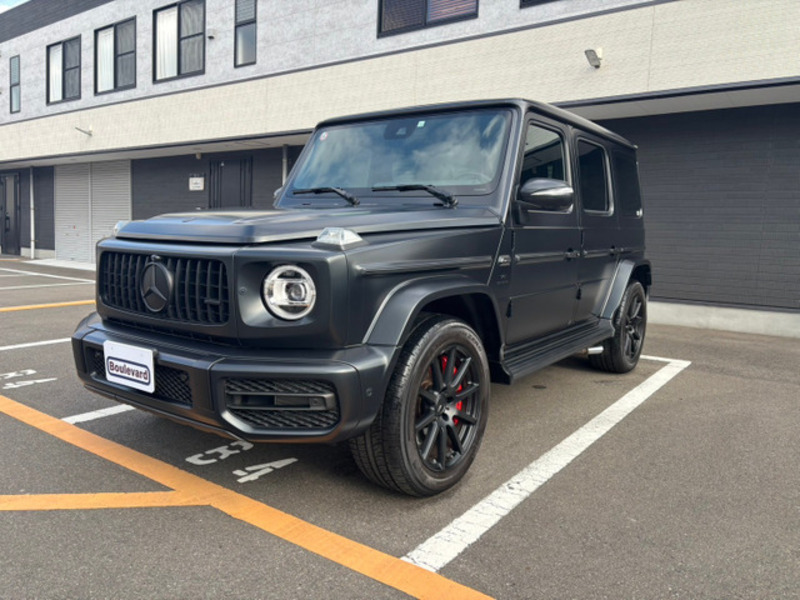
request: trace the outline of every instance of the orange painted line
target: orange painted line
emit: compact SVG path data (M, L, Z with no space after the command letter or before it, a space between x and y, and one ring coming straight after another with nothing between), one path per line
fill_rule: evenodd
M178 492L118 493L64 494L10 495L0 496L0 511L74 510L161 507L205 505L199 504L196 500Z
M427 600L488 600L488 596L437 574L307 522L219 485L208 481L166 463L47 415L0 395L0 412L84 450L94 454L174 490L193 504L209 506L374 580L414 597Z
M57 303L42 304L32 305L16 306L0 308L0 312L10 312L30 310L52 308L93 305L95 304L95 300L85 300L81 301L77 301Z

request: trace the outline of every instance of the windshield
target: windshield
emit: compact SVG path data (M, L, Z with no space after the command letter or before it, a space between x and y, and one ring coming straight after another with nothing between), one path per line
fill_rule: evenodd
M396 202L398 197L416 197L431 201L431 196L420 190L397 190L398 186L431 186L446 193L460 196L476 196L491 193L499 180L511 117L510 110L495 108L454 113L439 113L330 126L316 131L301 163L297 166L289 191L297 201L311 202L308 191L335 188L355 194L363 201L365 196L374 201L386 198ZM334 194L325 194L326 201L342 201Z

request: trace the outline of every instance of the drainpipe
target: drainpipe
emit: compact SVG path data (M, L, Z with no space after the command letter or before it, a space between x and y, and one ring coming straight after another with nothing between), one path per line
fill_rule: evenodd
M35 237L35 210L34 197L35 199L34 190L34 171L33 167L29 167L29 189L30 211L30 258L35 260L35 248L36 244Z

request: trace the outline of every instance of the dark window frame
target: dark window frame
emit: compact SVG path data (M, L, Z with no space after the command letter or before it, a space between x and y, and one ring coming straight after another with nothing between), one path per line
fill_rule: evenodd
M581 207L582 212L588 215L610 217L615 214L615 207L613 183L611 168L611 158L609 149L603 144L598 141L586 138L581 136L576 138L575 143L575 158L577 166L577 184L579 188ZM583 176L581 165L581 144L587 144L599 149L602 153L603 165L603 173L605 188L606 210L591 209L587 209L584 197Z
M153 42L152 79L153 83L161 83L205 74L206 62L206 27L207 13L205 0L199 0L202 7L202 27L201 32L185 36L181 36L182 15L181 6L198 0L180 0L153 10L153 21L152 32ZM159 13L173 8L177 8L177 39L176 43L177 71L176 76L157 78L158 46L158 32L157 21ZM199 37L202 41L202 65L200 69L185 73L181 73L182 42L189 39Z
M436 26L445 25L466 20L478 18L479 14L479 10L480 0L475 0L475 7L474 12L457 15L451 18L430 20L428 18L428 11L431 0L415 0L418 2L424 4L424 11L425 15L421 24L414 24L393 29L385 30L383 28L384 13L386 8L386 3L399 0L379 0L377 35L378 38L431 28Z
M520 0L520 8L526 8L528 7L542 5L555 2L557 0Z
M254 9L252 18L240 21L239 18L239 0L235 0L234 19L234 68L252 65L257 63L257 47L258 40L257 36L258 28L257 24L258 6L257 0L253 0ZM238 63L237 59L239 52L239 39L238 32L240 28L253 24L255 31L255 44L256 44L253 61Z
M136 17L132 17L95 30L94 35L94 91L95 95L101 95L129 89L133 89L137 87L137 54L136 50L137 28ZM112 28L114 31L114 49L113 53L114 75L114 80L112 88L108 90L100 91L98 89L98 35L102 32ZM133 55L134 59L133 83L128 85L118 86L118 63L119 57ZM118 38L117 27L133 22L134 38L133 51L118 53L117 40Z
M21 60L20 55L16 55L9 58L9 109L11 114L19 113L21 110ZM13 75L14 71L13 64L16 58L17 65L16 69L17 73L17 80L15 83ZM16 88L18 95L18 101L16 111L14 107L14 92Z
M82 36L78 35L49 45L46 48L46 105L52 105L81 99L82 91L81 71L82 67ZM50 81L51 66L50 55L50 49L56 46L61 46L61 99L50 101L51 92ZM77 40L78 50L78 61L76 66L66 68L66 59L65 44ZM66 96L66 85L67 73L72 71L78 71L78 77L77 96Z

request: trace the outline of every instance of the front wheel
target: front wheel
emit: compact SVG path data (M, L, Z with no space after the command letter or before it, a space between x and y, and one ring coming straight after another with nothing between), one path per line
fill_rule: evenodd
M603 353L596 355L590 356L591 364L597 368L610 372L623 373L631 371L638 363L643 347L647 321L647 301L644 289L639 281L633 281L628 285L615 318L615 334L603 342Z
M422 323L405 345L389 385L382 409L367 432L349 443L356 462L364 474L375 483L413 496L431 496L452 487L463 477L474 459L481 442L487 419L490 388L488 363L480 338L465 322L439 315Z

